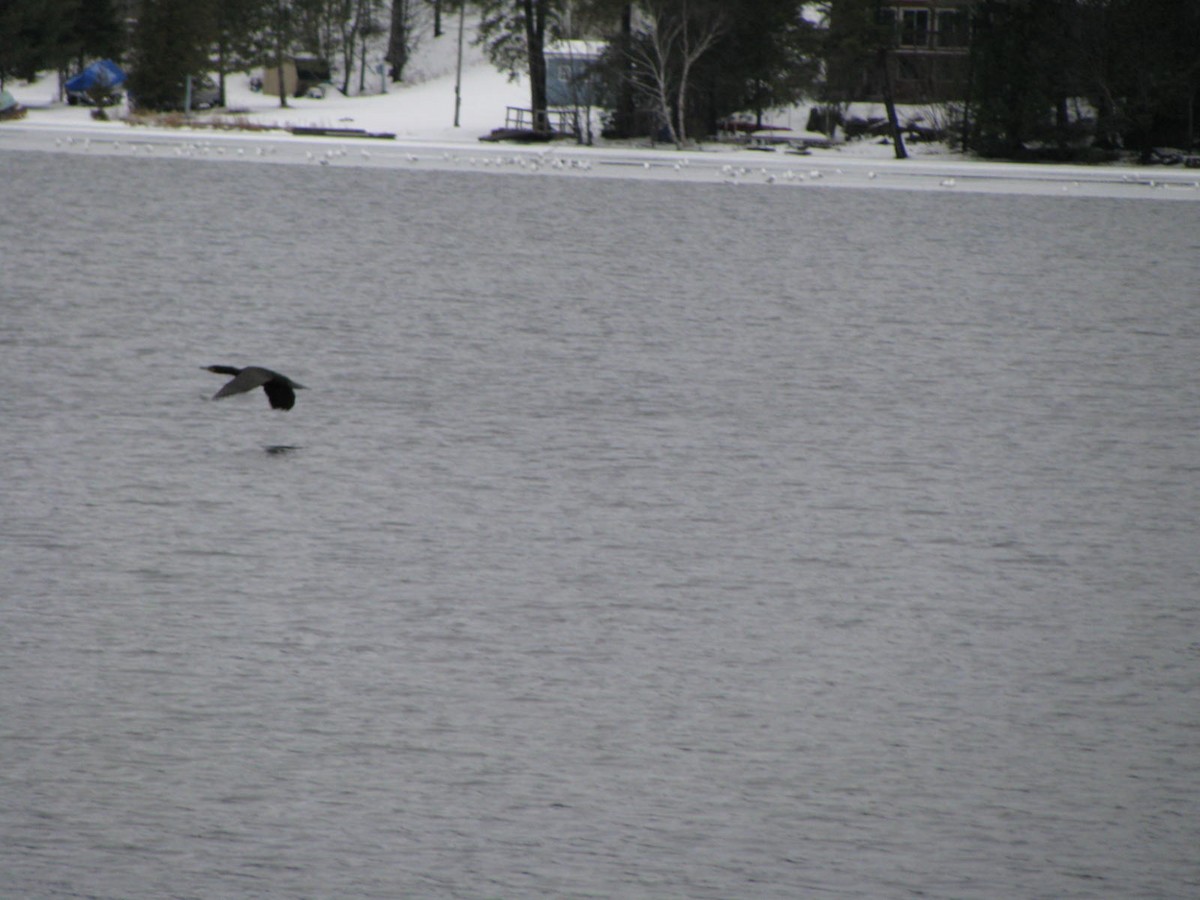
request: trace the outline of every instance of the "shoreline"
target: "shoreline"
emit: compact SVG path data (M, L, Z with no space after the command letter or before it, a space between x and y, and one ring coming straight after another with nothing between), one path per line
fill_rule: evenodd
M683 183L721 183L774 188L832 187L1126 199L1200 200L1200 170L1158 166L996 162L971 158L936 145L913 144L908 160L896 160L889 145L855 142L799 153L712 142L688 149L609 142L590 147L566 141L532 144L481 141L503 119L506 106L525 103L525 88L483 63L465 70L461 127L448 126L454 83L444 77L398 87L386 94L319 99L297 98L286 109L248 87L248 78L230 80L230 108L196 115L196 119L248 124L250 129L132 124L121 119L93 121L90 108L49 102L46 81L10 90L28 111L23 119L0 122L0 151L14 150L320 165L328 167L391 168L647 179ZM291 133L287 128L326 128L344 133L323 136ZM350 128L367 134L394 133L394 140L345 135ZM801 116L794 110L788 120L794 124Z
M252 131L134 126L121 122L42 122L25 119L0 124L0 150L227 162L314 165L330 167L484 172L550 176L630 178L685 183L718 183L763 187L832 187L1126 199L1200 200L1200 172L1133 166L1092 167L1049 164L999 163L944 156L921 156L902 161L814 149L807 155L711 145L693 149L586 146L563 142L535 145L482 142L476 139L447 140L443 135L397 137L393 140L293 134L284 130Z

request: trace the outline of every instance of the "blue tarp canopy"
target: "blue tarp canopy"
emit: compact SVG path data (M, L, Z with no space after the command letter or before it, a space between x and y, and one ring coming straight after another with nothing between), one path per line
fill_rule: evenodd
M79 73L66 82L65 86L68 91L81 92L96 88L108 89L116 87L125 81L127 75L117 64L110 60L105 59L90 64Z

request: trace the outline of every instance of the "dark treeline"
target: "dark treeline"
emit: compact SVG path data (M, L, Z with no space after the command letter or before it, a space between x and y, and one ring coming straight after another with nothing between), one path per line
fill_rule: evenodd
M1200 138L1200 0L982 0L973 17L971 92L967 126L968 143L985 155L1019 157L1039 146L1042 156L1079 156L1079 148L1136 150L1146 159L1155 147L1194 148Z
M608 48L600 62L610 134L660 134L678 145L713 132L735 112L760 119L765 111L807 98L836 106L856 99L857 72L883 72L900 47L889 0L638 0L467 0L469 9L482 18L481 38L496 64L530 76L534 123L546 121L545 47L558 39L599 39ZM976 152L993 156L1081 157L1122 149L1148 154L1156 147L1195 148L1200 110L1200 0L963 0L970 44L961 96L942 98L954 139ZM49 70L68 74L94 58L112 57L130 70L130 89L139 106L154 109L178 108L189 77L225 73L278 64L295 54L329 58L340 73L340 90L363 89L369 46L386 58L391 80L403 80L404 66L422 32L457 19L456 0L0 0L0 82Z
M225 74L275 65L297 54L339 61L343 79L339 87L349 93L353 78L365 82L368 45L385 46L389 27L410 22L411 12L422 0L157 0L0 0L0 83L7 78L31 78L41 71L73 72L92 59L109 57L128 69L130 94L138 106L150 110L180 109L188 81L217 73L223 103Z

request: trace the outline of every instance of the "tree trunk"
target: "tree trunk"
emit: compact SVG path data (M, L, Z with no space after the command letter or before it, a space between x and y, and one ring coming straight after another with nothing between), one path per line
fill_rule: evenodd
M217 44L218 74L218 105L223 108L226 107L226 44L223 32Z
M288 108L284 62L283 45L282 37L277 35L275 51L275 59L279 90L280 108Z
M683 12L682 31L682 56L680 76L676 100L676 113L678 120L678 126L675 131L677 149L682 149L687 140L687 91L691 67L693 59L689 45L689 24L687 18L688 11L685 4Z
M688 5L685 1L682 7L678 33L680 49L680 78L676 97L678 124L676 135L677 146L681 149L688 139L687 121L688 109L688 90L694 64L709 50L724 28L722 17L712 17L696 22L694 30Z
M882 69L883 91L886 110L893 141L895 158L902 160L908 157L905 147L896 111L891 70L889 63L889 53L887 49L880 49L878 56L878 62Z
M348 27L344 24L341 38L343 62L343 74L341 92L343 96L349 96L349 88L353 73L355 57L355 45L357 41L356 29L352 24Z
M678 149L682 149L682 144L674 123L674 117L668 103L668 87L665 81L665 75L663 75L657 92L659 101L659 115L663 125L667 130L669 139ZM651 144L657 139L657 131L651 135Z
M367 63L367 35L363 33L360 40L360 73L358 89L359 94L365 93L366 87Z
M288 11L283 0L276 0L274 5L275 59L279 86L280 108L288 108L284 63L284 51L287 40L287 21Z
M1068 149L1070 124L1068 98L1064 95L1060 95L1056 98L1055 107L1055 122L1056 142L1059 150L1064 152Z
M974 111L973 102L975 94L975 65L976 53L975 48L970 49L967 64L967 75L966 79L967 89L963 104L961 129L961 150L965 152L971 149L971 119Z
M637 64L648 73L645 77L651 86L658 105L659 126L653 129L650 136L652 145L658 138L658 134L662 127L666 129L670 141L678 150L682 146L675 125L675 117L671 109L670 60L670 45L673 39L669 34L666 21L660 13L655 20L653 33L647 36L648 46L644 46L640 49Z
M393 83L401 82L403 78L403 72L409 58L408 38L408 0L393 0L391 14L388 48L385 58L389 65L389 76Z
M1190 149L1196 147L1196 126L1195 113L1197 105L1197 99L1200 95L1200 91L1194 90L1188 100L1188 106L1185 114L1186 124L1187 146Z
M534 132L545 133L550 131L547 109L547 76L544 49L546 18L548 0L523 0L532 110Z
M635 109L634 82L631 74L632 62L627 56L624 65L625 73L622 79L616 114L616 130L619 137L627 138L632 136L635 125ZM630 2L623 6L621 21L621 34L624 45L628 47L632 40L632 17L633 7Z

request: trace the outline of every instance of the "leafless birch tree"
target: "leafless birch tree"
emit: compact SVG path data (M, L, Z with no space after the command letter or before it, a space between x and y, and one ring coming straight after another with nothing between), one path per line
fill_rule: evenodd
M658 115L675 147L682 148L687 141L687 103L692 70L696 63L714 44L727 27L725 15L718 3L693 0L650 0L644 3L644 16L629 45L633 79L639 88L654 99Z

